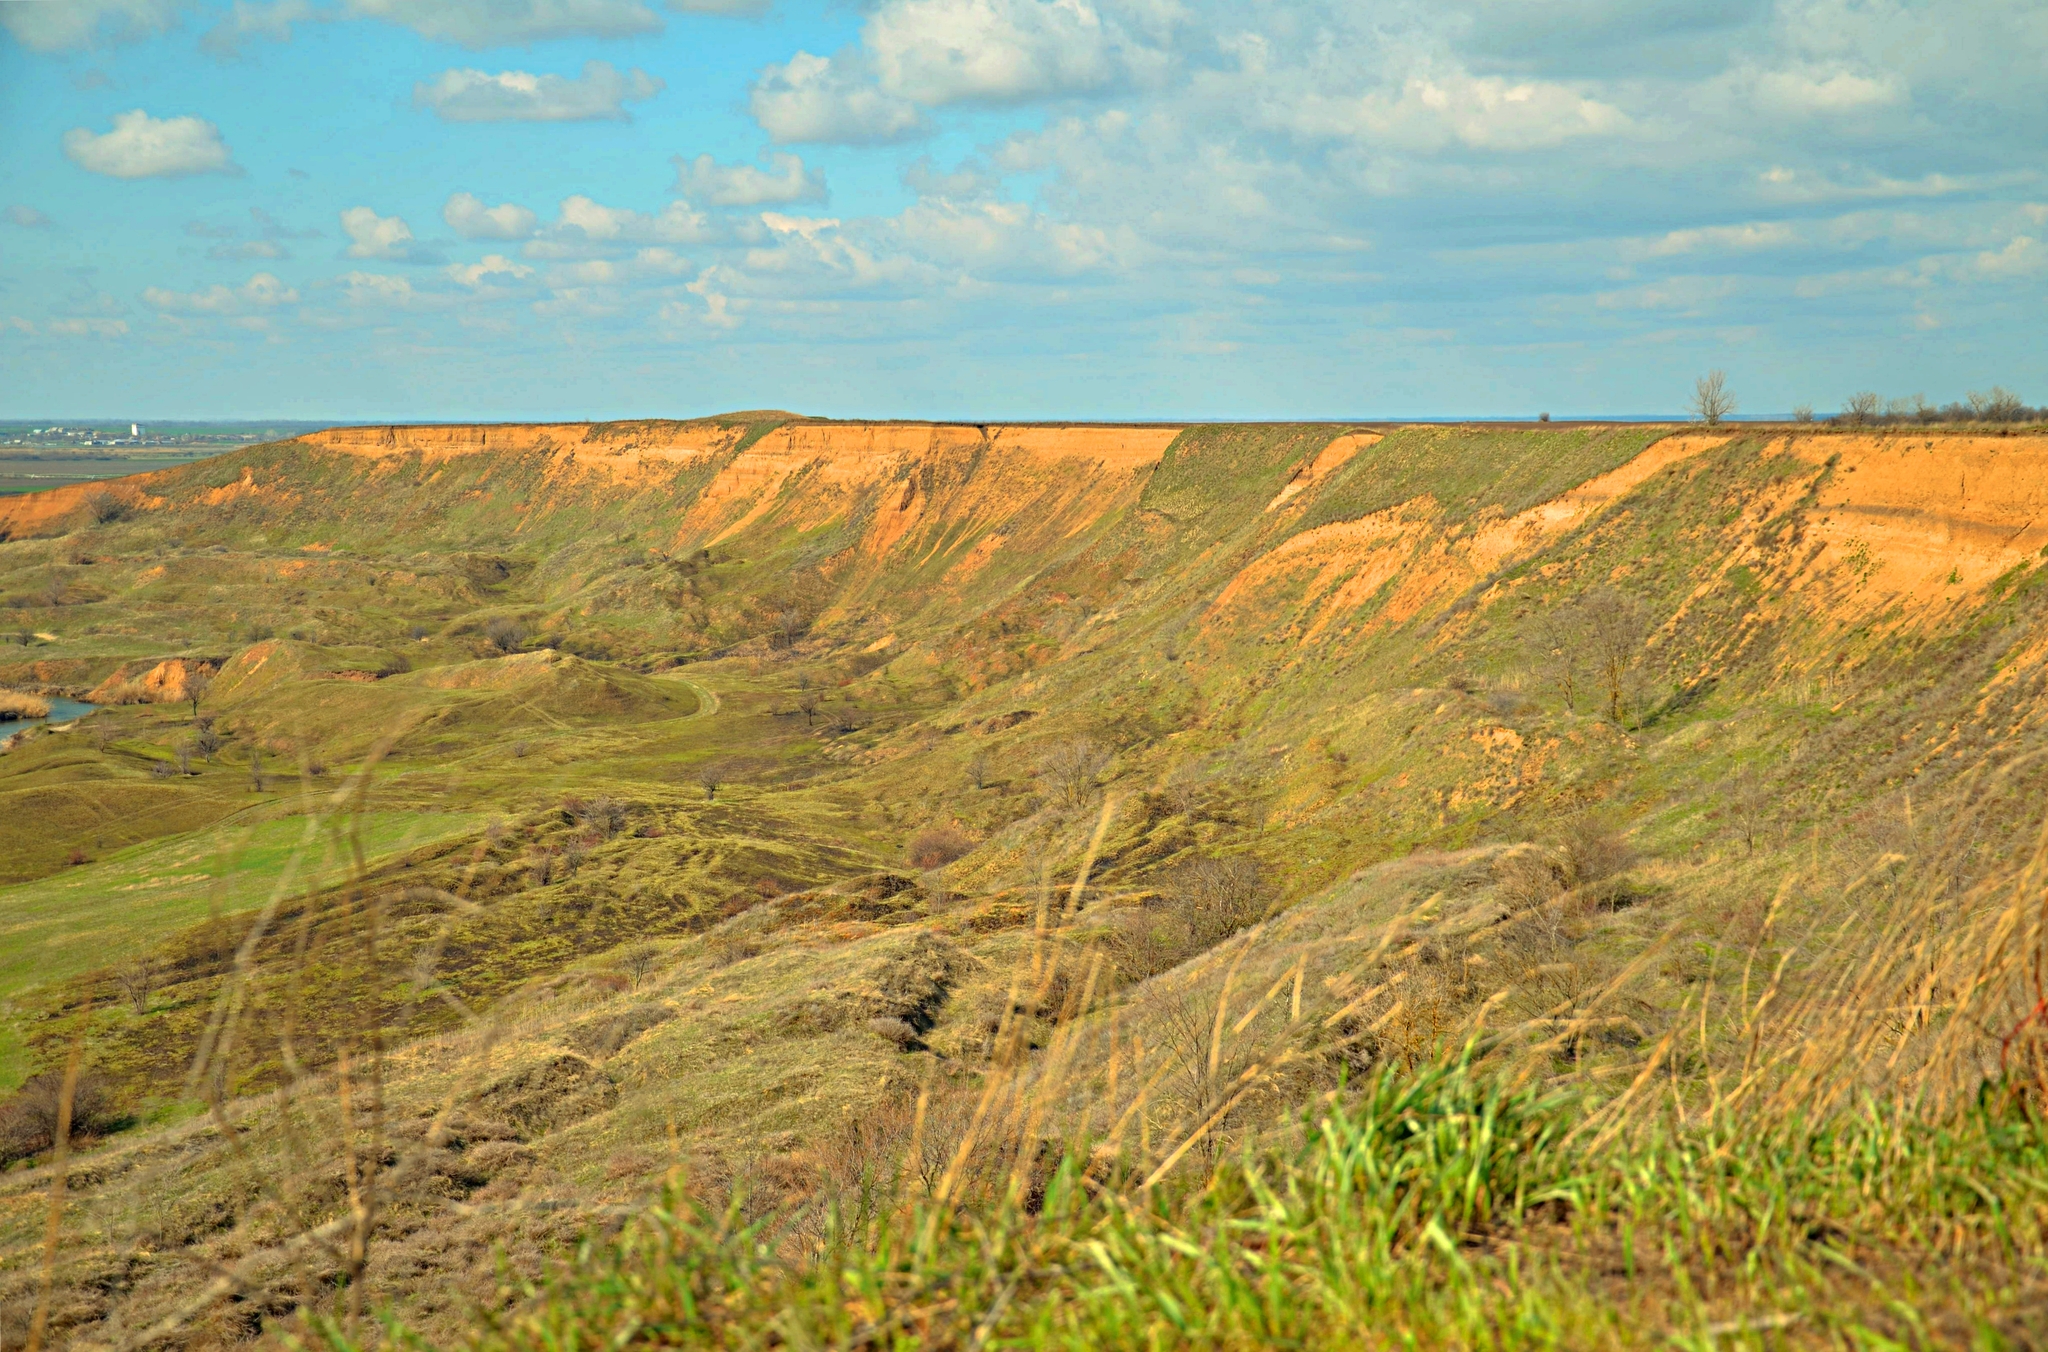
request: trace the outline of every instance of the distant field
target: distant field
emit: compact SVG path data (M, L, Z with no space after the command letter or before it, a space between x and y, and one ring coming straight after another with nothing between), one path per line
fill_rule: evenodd
M257 823L225 824L175 839L146 842L52 877L0 889L0 1003L31 987L119 963L216 911L226 916L261 906L288 871L295 890L335 883L346 860L345 839L320 830L308 838L308 818L294 816ZM483 815L371 811L336 825L357 831L368 862L477 828ZM18 1041L10 1021L0 1021L0 1086L19 1080Z
M148 454L107 454L91 456L0 456L0 494L42 491L70 484L114 478L180 465L230 449L228 443L219 446Z

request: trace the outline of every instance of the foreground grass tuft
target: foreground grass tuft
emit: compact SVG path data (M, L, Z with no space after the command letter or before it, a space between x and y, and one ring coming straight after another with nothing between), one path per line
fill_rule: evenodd
M822 1241L800 1246L801 1215L750 1215L744 1196L710 1204L673 1176L659 1201L610 1238L594 1235L545 1282L506 1286L505 1308L482 1318L470 1345L494 1350L662 1347L1575 1347L1782 1345L2036 1347L2048 1274L2048 1133L2022 1100L1993 1090L1949 1121L1929 1124L1873 1099L1814 1124L1729 1114L1646 1121L1603 1142L1575 1132L1588 1106L1577 1092L1512 1086L1471 1049L1413 1073L1387 1069L1206 1172L1146 1189L1105 1151L1070 1153L1038 1187L941 1206L904 1182L880 1217L857 1228L827 1216ZM381 1340L330 1321L313 1326L318 1341L339 1352ZM394 1320L381 1339L424 1346Z

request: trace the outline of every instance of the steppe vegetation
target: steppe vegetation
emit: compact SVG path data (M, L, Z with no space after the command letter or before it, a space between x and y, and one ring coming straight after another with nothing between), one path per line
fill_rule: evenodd
M0 1345L209 1348L295 1338L302 1346L2025 1347L2048 1345L2048 512L2048 434L2023 420L1696 427L873 427L761 412L701 423L335 433L0 506L0 685L107 706L1 755Z

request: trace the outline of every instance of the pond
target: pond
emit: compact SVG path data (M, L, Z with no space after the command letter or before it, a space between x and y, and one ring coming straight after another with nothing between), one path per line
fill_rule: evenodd
M98 706L88 703L64 698L50 697L50 714L42 718L0 720L0 745L20 732L50 724L62 725L95 712Z

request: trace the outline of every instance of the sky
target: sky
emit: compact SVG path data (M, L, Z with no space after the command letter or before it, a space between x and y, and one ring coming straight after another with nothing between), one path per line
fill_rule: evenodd
M856 0L0 0L0 416L438 420L683 416L755 407L846 417L1187 419L1629 415L1679 412L1698 373L1720 367L1746 413L1830 412L1859 389L1945 402L1996 384L2048 403L2048 3L2023 0Z

